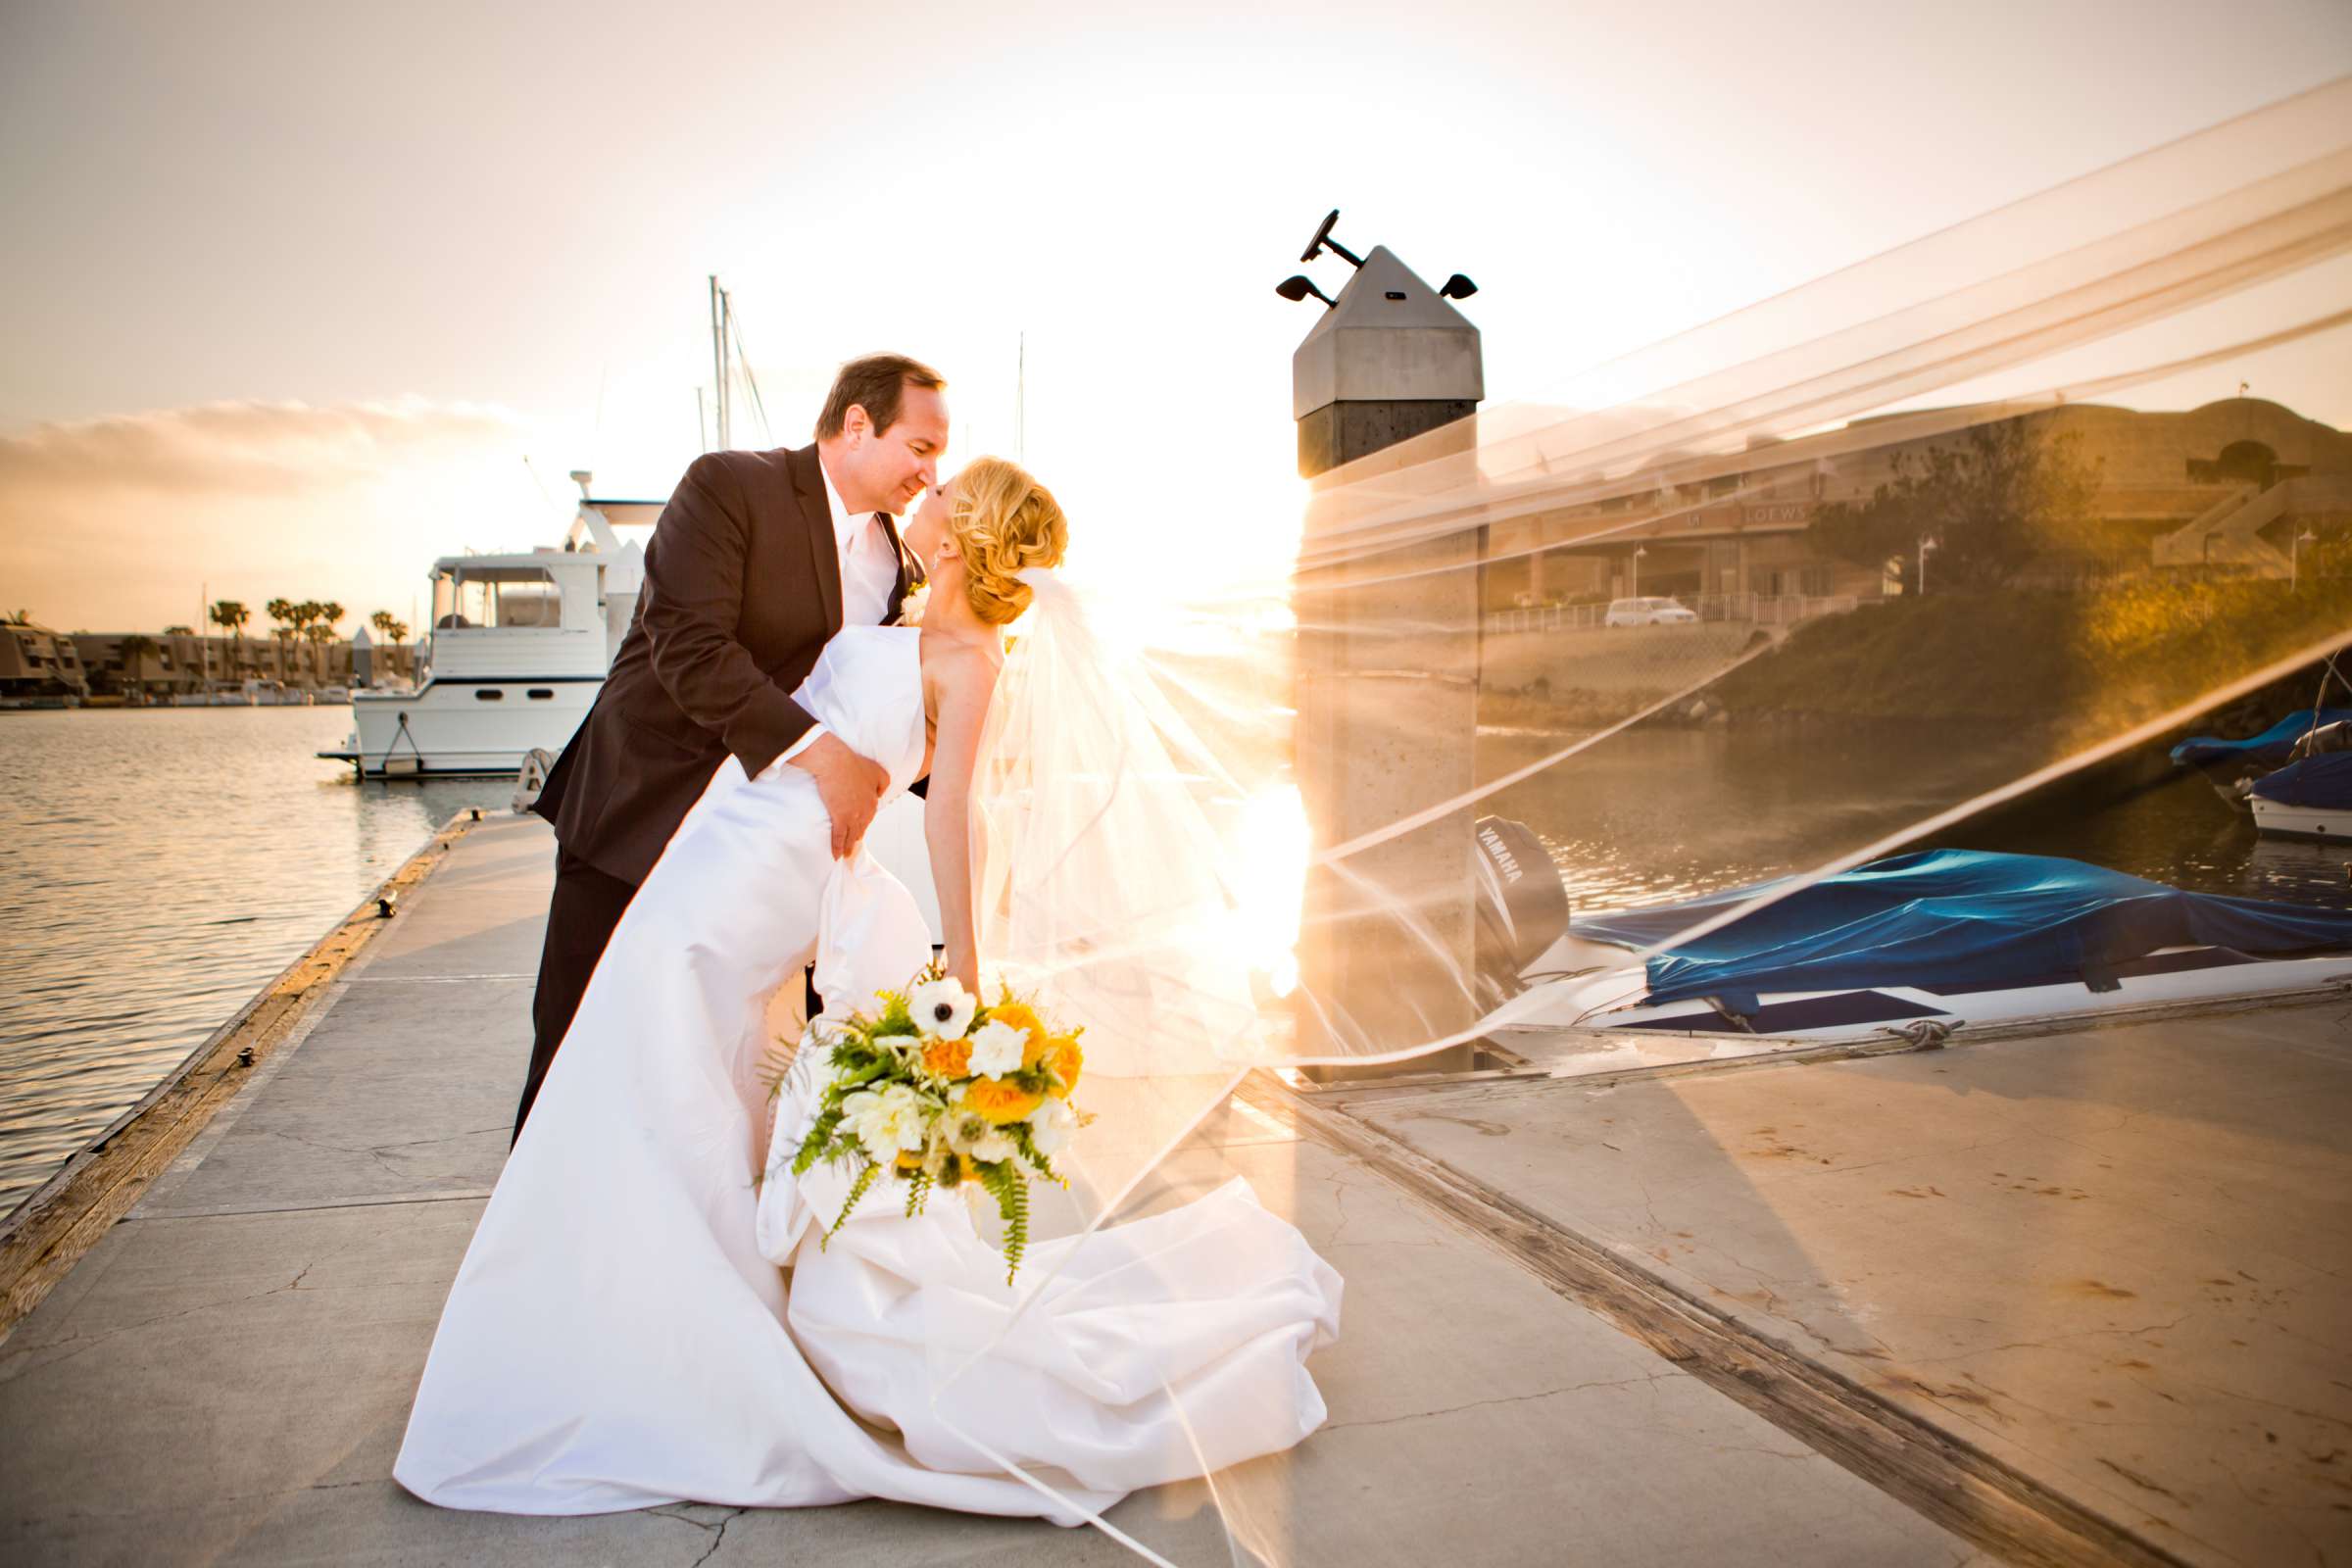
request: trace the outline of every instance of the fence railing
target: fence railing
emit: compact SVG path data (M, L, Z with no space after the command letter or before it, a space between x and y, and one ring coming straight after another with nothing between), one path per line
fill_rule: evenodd
M1865 601L1854 595L1785 595L1732 594L1695 596L1676 601L1695 613L1700 621L1786 625L1816 616L1853 612ZM1601 629L1605 624L1609 604L1599 603L1527 608L1489 612L1482 622L1487 633L1533 632Z

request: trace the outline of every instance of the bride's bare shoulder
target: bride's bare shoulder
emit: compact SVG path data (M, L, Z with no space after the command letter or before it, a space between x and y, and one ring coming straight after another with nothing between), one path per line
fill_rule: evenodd
M992 690L1004 661L1002 649L990 642L927 638L923 653L924 681L941 698L956 701L985 701Z

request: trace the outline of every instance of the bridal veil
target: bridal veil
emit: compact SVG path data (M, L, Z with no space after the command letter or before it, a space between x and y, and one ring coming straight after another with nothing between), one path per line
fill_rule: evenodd
M1182 603L1129 577L1080 588L1049 572L1014 633L977 779L980 948L987 970L1086 1030L1085 1128L1035 1220L1066 1269L1120 1219L1171 1201L1170 1157L1253 1071L1308 1087L1371 1069L1504 1066L1486 1042L1545 1012L1547 985L1477 915L1472 825L1488 813L1531 819L1573 900L1653 904L1719 871L1779 878L1767 898L1968 824L2029 789L2082 772L2310 665L2352 640L2352 440L2326 425L2352 411L2352 79L2319 88L2017 202L1319 477L1301 517L1221 496L1187 548L1260 566ZM933 1374L946 1392L1008 1334L1055 1270L1023 1268L1010 1320L976 1338L940 1326ZM1261 1509L1230 1516L1236 1547L1272 1561L1288 1554ZM1612 626L1613 606L1672 597L1690 623ZM1720 728L1726 703L1774 715L1769 725ZM1085 580L1087 532L1118 521L1085 518L1067 570ZM2312 419L2232 388L2277 387ZM1882 720L1866 739L1816 720Z

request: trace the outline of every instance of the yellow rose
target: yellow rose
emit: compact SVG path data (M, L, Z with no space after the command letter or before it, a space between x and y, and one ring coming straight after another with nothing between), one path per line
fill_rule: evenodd
M1083 1062L1083 1054L1075 1034L1051 1037L1045 1058L1046 1065L1055 1074L1059 1081L1050 1092L1054 1098L1065 1100L1078 1083Z
M973 1080L964 1090L963 1103L965 1107L985 1117L994 1125L1006 1125L1025 1120L1044 1101L1043 1093L1024 1089L1010 1081L983 1077Z
M942 1038L929 1041L922 1051L925 1068L940 1078L952 1080L969 1076L971 1044L968 1037L952 1040Z

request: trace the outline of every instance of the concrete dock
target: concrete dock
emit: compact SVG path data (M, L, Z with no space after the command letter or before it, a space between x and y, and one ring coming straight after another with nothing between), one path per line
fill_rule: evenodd
M1121 1503L1112 1521L1175 1562L1971 1565L1997 1561L2257 1563L2352 1561L2352 1000L1860 1058L1306 1093L1262 1079L1188 1142L1147 1200L1175 1201L1242 1173L1348 1277L1342 1342L1313 1362L1331 1423L1293 1453ZM597 1562L1116 1563L1135 1559L1102 1534L882 1504L758 1512L694 1505L566 1521L442 1512L410 1498L388 1476L442 1300L507 1150L553 850L543 823L497 818L468 830L202 1131L0 1345L0 1557L12 1563Z

